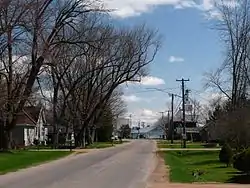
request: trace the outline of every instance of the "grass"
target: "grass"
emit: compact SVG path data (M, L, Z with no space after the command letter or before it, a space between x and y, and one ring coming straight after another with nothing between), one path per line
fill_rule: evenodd
M0 174L4 174L8 172L12 172L21 169L40 164L44 162L51 161L68 155L72 153L71 152L57 151L45 151L41 152L33 151L15 151L17 152L0 153Z
M158 144L158 147L161 148L182 148L181 144ZM206 148L200 144L187 144L187 148Z
M95 149L96 148L97 149L102 148L113 147L112 143L108 142L96 142L92 144L87 146L86 148L89 149Z
M29 146L25 149L34 149L32 150L37 149L50 149L53 147L51 145L47 145L45 146Z
M240 183L235 181L239 179L239 172L235 169L231 167L226 168L225 164L220 163L218 158L219 154L219 151L167 151L165 152L161 152L165 160L166 164L170 166L170 180L173 182L189 183L196 182L214 182L229 183L227 182L234 183Z
M171 141L169 140L159 140L158 139L157 144L171 144ZM180 144L183 142L180 140L174 140L174 144Z
M157 144L158 148L182 148L181 143L181 141L175 141L174 144L171 144L170 141L158 141ZM219 147L215 146L217 147L208 147L209 145L207 144L199 142L187 142L187 148L219 148ZM207 145L207 147L205 146Z
M86 147L88 149L96 149L105 148L112 147L116 145L121 144L127 142L125 141L124 141L121 143L118 141L114 141L113 145L112 146L112 142L96 142Z

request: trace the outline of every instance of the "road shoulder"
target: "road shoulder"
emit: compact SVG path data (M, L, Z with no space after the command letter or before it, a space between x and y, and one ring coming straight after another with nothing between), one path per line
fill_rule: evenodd
M150 176L148 180L147 187L148 188L165 188L168 184L169 186L169 172L168 168L165 164L165 162L163 158L162 158L158 152L156 152L156 165L154 170Z

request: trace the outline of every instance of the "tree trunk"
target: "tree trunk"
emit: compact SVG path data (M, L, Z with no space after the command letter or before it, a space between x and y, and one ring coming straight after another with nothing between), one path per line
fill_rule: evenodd
M82 139L83 143L82 141L82 147L85 148L86 146L86 128L84 126Z
M79 147L80 145L79 135L75 133L74 133L75 147Z
M5 134L5 146L7 150L10 149L14 148L13 147L13 143L12 145L13 142L12 137L12 132L10 131L6 131Z
M54 70L55 71L53 67L52 68L52 73L53 87L54 85L53 90L53 130L54 134L53 143L54 148L56 148L58 145L58 122L57 113L56 109L58 104L58 93L59 85L60 84L56 83L56 78L55 74Z
M93 143L92 133L89 126L87 129L87 141L88 145L94 144Z
M5 127L6 122L4 121L3 120L0 124L0 150L6 151L10 149L11 149L12 137L11 131L10 130L6 130L6 125Z
M96 136L95 134L96 140L94 141L98 142L98 131L95 130Z
M93 144L95 142L96 130L94 127L92 131L91 142Z
M4 128L4 124L1 120L0 129L0 152L2 150L6 150L7 148L6 144L7 140L5 134Z

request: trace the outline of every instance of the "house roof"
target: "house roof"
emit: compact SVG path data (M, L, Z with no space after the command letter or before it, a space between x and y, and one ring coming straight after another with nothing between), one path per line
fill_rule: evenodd
M18 114L17 116L17 120L16 125L33 125L35 126L39 118L39 114L40 114L41 107L35 106L27 106L29 107L24 107L23 111Z

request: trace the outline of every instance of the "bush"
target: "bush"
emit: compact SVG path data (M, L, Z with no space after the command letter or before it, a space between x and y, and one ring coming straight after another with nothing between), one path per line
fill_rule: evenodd
M228 167L231 163L233 158L233 152L231 148L228 144L224 144L224 145L221 150L219 154L220 163L221 162L227 164Z
M249 174L250 172L250 149L249 149L242 151L243 152L237 154L234 156L234 160L233 167L240 171L244 172Z

